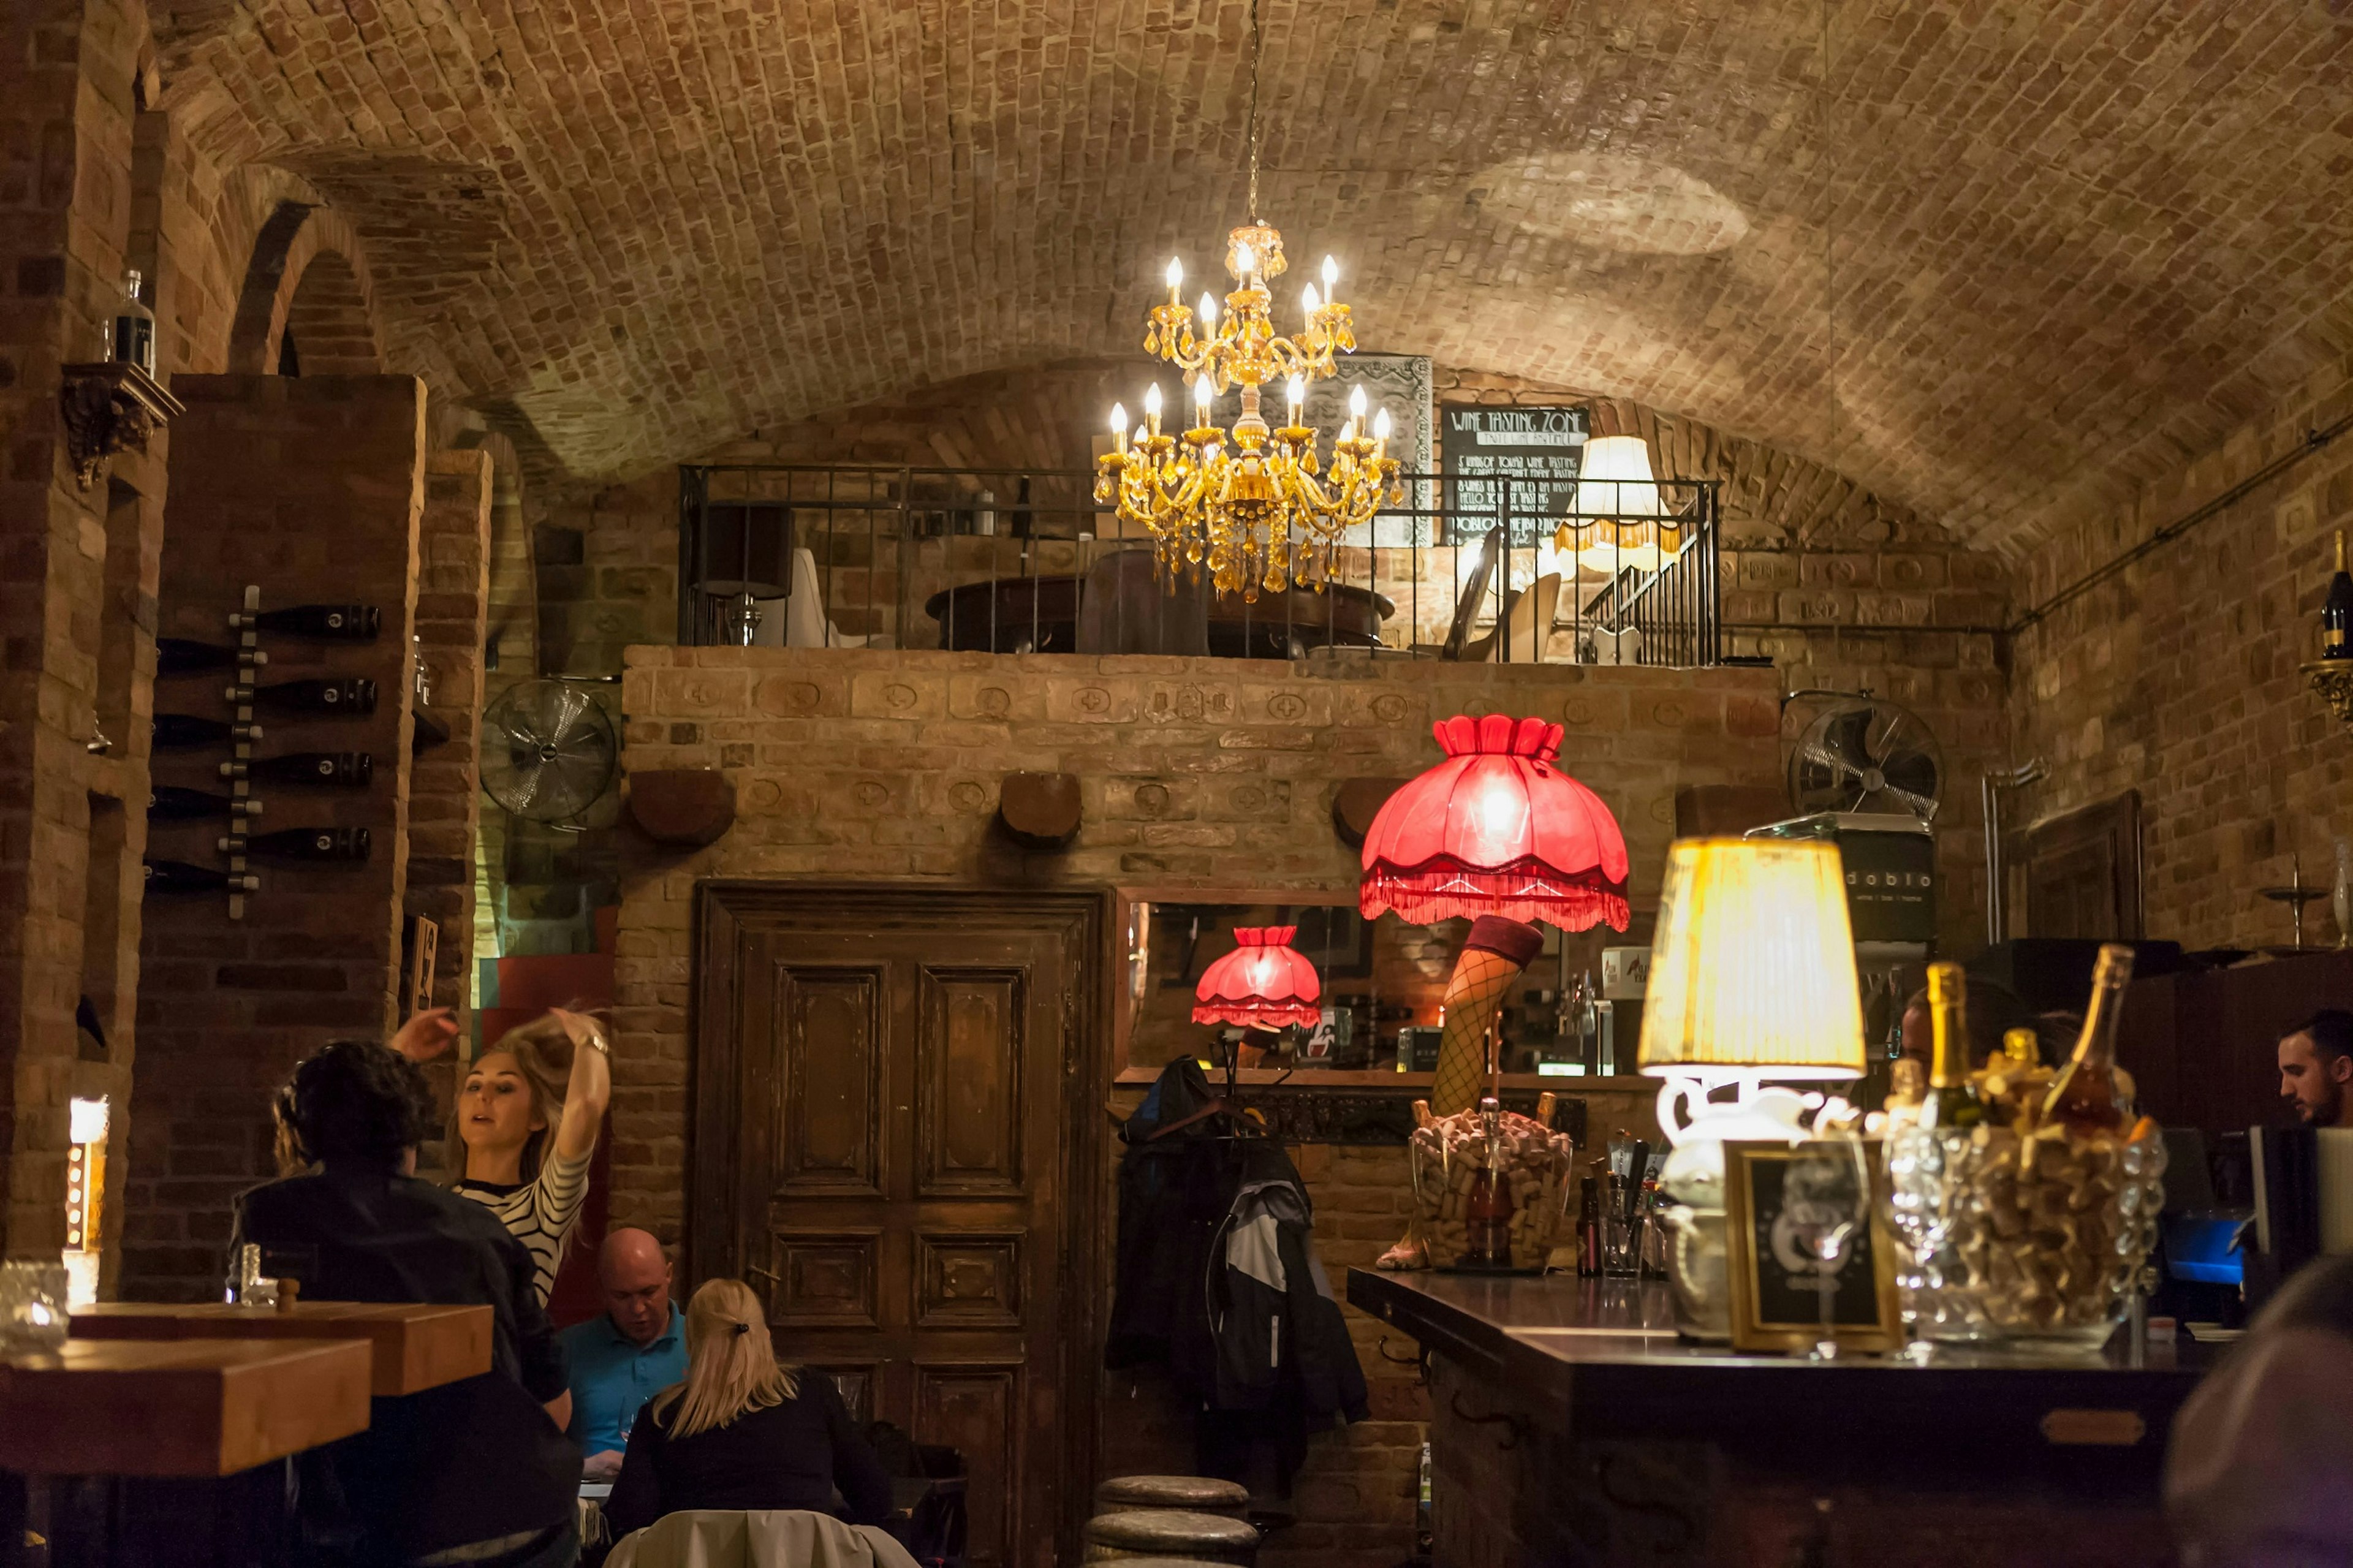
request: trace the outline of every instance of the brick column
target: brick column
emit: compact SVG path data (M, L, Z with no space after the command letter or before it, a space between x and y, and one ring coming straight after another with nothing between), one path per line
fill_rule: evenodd
M116 1005L136 987L137 866L143 825L123 804L145 799L143 670L152 669L149 606L163 490L164 436L147 453L119 456L89 489L79 483L67 452L58 399L63 364L94 358L102 324L111 319L132 237L132 58L142 26L114 0L29 0L0 9L0 121L19 155L0 190L0 1254L56 1257L63 1239L69 1100L79 1095L120 1097L131 1018ZM77 1037L75 1005L86 994L98 1008L108 1050ZM115 744L110 756L86 750L96 722Z
M190 407L174 428L172 513L164 552L160 628L164 634L226 641L225 614L256 583L265 608L320 602L371 603L382 612L381 636L372 644L319 644L265 635L264 683L330 675L374 679L380 704L367 720L324 720L258 713L267 731L257 756L302 750L365 751L375 756L374 784L365 793L256 784L266 809L255 830L321 826L369 827L372 858L361 866L257 867L264 884L234 922L222 895L151 896L145 904L138 1062L121 1286L126 1298L198 1299L217 1290L232 1196L273 1173L266 1095L301 1057L335 1036L384 1037L394 1025L408 848L411 717L410 657L427 464L424 386L407 376L303 377L182 375L174 388ZM214 866L217 822L158 826L152 854ZM159 682L157 707L225 717L217 674ZM217 789L217 751L162 755L157 780Z
M478 784L479 727L483 700L491 534L491 458L481 450L436 452L429 460L420 537L422 568L415 626L431 683L430 716L449 731L451 739L414 759L410 784L406 913L433 919L439 927L434 1001L458 1009L462 1038L467 1036L475 918L475 854L480 800Z

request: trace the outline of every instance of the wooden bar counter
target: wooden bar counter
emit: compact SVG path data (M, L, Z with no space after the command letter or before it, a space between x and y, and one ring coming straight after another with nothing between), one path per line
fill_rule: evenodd
M1357 1271L1347 1276L1349 1302L1419 1342L1429 1362L1437 1561L1444 1568L1821 1564L1821 1568L2067 1564L2071 1568L2155 1568L2172 1560L2158 1510L2159 1475L2169 1422L2203 1372L2189 1349L2157 1348L2137 1367L2116 1352L1944 1351L1926 1361L1853 1355L1828 1364L1684 1342L1675 1335L1665 1286L1637 1282Z
M217 1303L194 1304L103 1303L74 1310L69 1331L76 1341L170 1341L248 1339L290 1341L362 1340L370 1343L372 1358L371 1393L382 1398L410 1394L491 1370L494 1316L488 1305L434 1305L301 1301L288 1310Z

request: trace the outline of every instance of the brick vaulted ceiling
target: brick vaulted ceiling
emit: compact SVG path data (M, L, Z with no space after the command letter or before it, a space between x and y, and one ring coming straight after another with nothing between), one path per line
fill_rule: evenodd
M2348 0L1263 0L1264 212L1299 259L1338 254L1366 345L1624 395L1829 463L1982 542L2025 543L2058 488L2101 497L2177 464L2353 342L2353 22ZM291 168L357 221L396 341L571 475L614 479L697 454L748 429L1006 365L1132 352L1166 257L1182 253L1196 289L1242 206L1249 0L163 0L167 94L219 154Z

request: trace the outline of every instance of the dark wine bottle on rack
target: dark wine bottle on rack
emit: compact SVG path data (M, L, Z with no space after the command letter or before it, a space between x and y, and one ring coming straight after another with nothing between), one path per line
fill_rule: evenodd
M236 799L227 795L177 786L156 785L152 788L147 817L152 822L197 820L211 817L255 817L262 814L262 803L257 799Z
M225 689L227 700L237 705L253 704L287 712L323 716L364 716L374 713L377 700L376 682L364 678L294 680L259 688L244 683Z
M251 874L235 874L176 860L147 858L143 861L145 890L156 893L190 893L225 891L235 893L252 893L259 891L259 878Z
M158 749L182 749L261 740L263 728L258 723L242 724L194 715L176 713L157 713L153 720L153 746Z
M301 752L247 761L225 761L217 765L222 777L231 780L250 780L280 784L356 789L367 788L372 781L373 755L365 752Z
M2322 658L2332 659L2353 659L2353 574L2348 574L2345 531L2339 530L2336 535L2336 566L2321 612Z
M380 610L375 605L349 604L345 605L304 605L259 612L233 611L227 618L231 628L322 640L346 641L374 641L380 633Z
M371 847L371 832L366 827L317 827L282 830L253 836L242 844L246 854L281 859L317 862L359 863L368 860ZM218 843L222 853L230 853L233 840L223 838Z
M241 659L256 667L268 664L268 654L259 650L248 650L178 637L160 637L156 640L158 678L174 677L237 667Z

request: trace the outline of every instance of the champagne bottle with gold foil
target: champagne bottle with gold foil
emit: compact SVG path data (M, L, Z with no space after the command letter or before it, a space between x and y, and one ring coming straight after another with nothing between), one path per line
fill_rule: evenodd
M2335 569L2325 597L2321 616L2322 644L2321 657L2329 659L2353 658L2353 574L2348 574L2346 533L2338 529L2335 538Z
M2133 949L2111 942L2099 948L2083 1029L2072 1057L2045 1097L2042 1120L2047 1122L2054 1117L2072 1129L2085 1132L2123 1130L2132 1119L2120 1089L2116 1058L2116 1039L2121 1016L2123 994L2133 969Z
M1921 1124L1925 1127L1968 1129L1984 1121L1984 1104L1970 1081L1966 1013L1966 979L1959 964L1940 962L1927 967L1927 991L1934 1042L1929 1090L1922 1108Z

